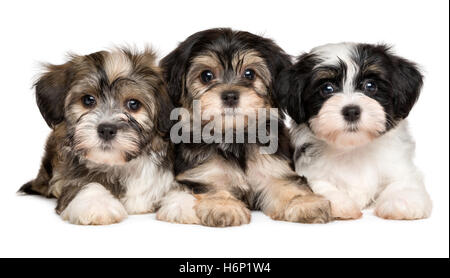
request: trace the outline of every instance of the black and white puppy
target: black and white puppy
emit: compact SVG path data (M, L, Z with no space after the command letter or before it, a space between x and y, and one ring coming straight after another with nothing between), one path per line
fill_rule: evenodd
M195 214L187 215L190 210L183 210L185 217L180 216L178 206L171 201L184 197L191 198L193 203L194 197L179 190L173 178L173 158L172 145L166 137L171 125L169 116L172 106L160 69L155 64L155 56L151 50L137 52L126 49L116 49L110 52L103 51L84 56L73 55L67 63L60 65L47 65L47 70L39 79L35 85L37 103L42 115L52 130L47 142L45 153L38 176L20 189L21 192L58 198L56 210L63 219L75 224L109 224L121 221L129 214L138 214L152 212L164 205L159 219L170 221L191 223L196 221ZM168 197L163 204L163 197Z
M280 88L278 98L281 105L294 121L291 131L291 140L295 148L294 157L297 173L306 176L314 192L326 197L332 202L332 213L334 217L344 219L354 219L362 216L361 210L373 204L377 216L388 219L417 219L429 217L432 207L430 198L424 187L422 176L413 163L414 145L405 119L418 98L422 85L422 76L414 63L394 55L388 46L351 43L327 44L314 48L311 52L301 55L293 66L285 71L279 83Z

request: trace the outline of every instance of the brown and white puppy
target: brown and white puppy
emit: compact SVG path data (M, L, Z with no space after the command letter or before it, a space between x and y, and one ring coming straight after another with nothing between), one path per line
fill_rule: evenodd
M169 89L169 94L177 107L184 108L187 112L176 125L187 126L189 143L184 140L176 143L175 173L177 181L192 189L198 200L194 208L202 225L213 226L233 226L250 223L250 209L259 209L274 219L297 222L314 223L322 223L330 221L330 203L320 196L312 193L306 181L291 169L289 154L282 148L283 142L288 142L283 131L284 126L278 112L269 111L277 106L272 99L274 80L282 69L290 65L290 57L281 50L273 41L250 33L228 29L210 29L193 34L162 60L161 64ZM250 122L264 128L264 136L270 131L265 129L272 125L274 119L277 132L270 137L278 140L273 153L261 151L266 145L259 140L262 135L250 132ZM223 140L228 130L232 130L231 139L236 139L240 134L245 141L233 140L229 142ZM198 126L195 125L195 114L202 118ZM215 133L212 141L209 135L213 128ZM260 118L261 111L267 112L265 117ZM256 137L254 142L248 140L252 135ZM243 134L236 132L240 128ZM200 139L196 134L202 134Z
M41 167L36 178L23 186L19 191L26 193L58 198L56 210L63 219L75 224L109 224L121 221L129 214L137 214L153 212L160 207L163 197L169 194L184 194L173 181L173 149L166 135L170 128L169 114L173 106L168 95L160 70L155 64L155 56L152 51L146 50L140 53L126 49L116 49L110 52L103 51L84 56L72 55L67 63L60 65L46 65L47 70L35 84L37 103L43 117L53 130L48 139ZM164 220L190 223L197 221L195 215L179 215L176 204L166 203L174 212L166 213Z

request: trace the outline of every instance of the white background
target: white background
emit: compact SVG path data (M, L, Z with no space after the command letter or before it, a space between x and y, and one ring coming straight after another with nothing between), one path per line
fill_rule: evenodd
M423 257L449 257L449 47L449 26L448 1L381 1L229 1L150 1L104 1L0 1L0 87L1 101L0 172L0 256L5 257L62 257L106 256L145 257L364 257ZM273 221L259 212L253 213L251 224L240 227L220 229L197 226L172 224L156 221L153 214L132 216L120 224L102 227L86 227L67 224L54 213L55 201L33 196L16 196L15 191L37 173L46 137L49 131L36 106L32 86L39 71L39 62L63 63L67 50L84 55L117 44L134 44L140 48L149 43L163 56L189 35L204 28L227 26L266 35L274 39L290 54L297 55L315 46L329 42L352 41L376 43L385 42L394 45L397 53L422 65L426 78L422 94L409 119L417 144L416 162L425 174L426 184L434 202L432 218L418 221L389 221L376 218L367 210L362 219L355 221L343 221L322 225L309 225Z

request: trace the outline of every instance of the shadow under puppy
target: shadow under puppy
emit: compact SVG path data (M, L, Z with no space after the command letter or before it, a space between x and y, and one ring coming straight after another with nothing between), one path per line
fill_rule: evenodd
M202 224L209 226L235 226L250 222L250 209L259 209L274 219L297 222L322 223L330 221L330 203L320 196L313 194L304 178L297 175L291 167L290 158L281 145L289 141L283 131L284 127L277 110L276 115L270 112L257 125L266 129L274 115L279 132L274 153L261 152L263 145L257 137L255 142L236 142L238 128L244 131L244 137L248 139L249 124L261 110L268 111L276 105L272 100L274 81L281 70L291 64L290 59L273 41L250 33L223 28L206 30L191 35L161 61L170 96L177 107L184 108L188 113L178 123L188 124L189 142L181 141L176 144L175 175L178 182L190 188L198 199L194 209ZM222 135L210 142L209 133L204 130L212 127ZM231 143L223 140L223 132L232 130L234 139ZM199 114L201 118L200 125L196 127L193 120L195 114ZM197 128L202 130L202 136L195 142ZM236 121L239 117L244 121ZM196 101L200 104L195 106Z
M56 210L63 219L75 224L109 224L119 222L129 214L151 213L160 207L162 198L167 194L182 193L173 180L173 148L167 137L171 124L168 117L173 107L159 68L155 64L155 56L149 49L140 53L126 49L115 49L111 52L103 51L84 56L72 55L67 63L60 65L46 65L47 70L35 84L37 105L48 125L53 129L48 139L41 167L36 178L23 186L19 191L31 194L35 193L58 199ZM179 222L196 222L195 215L183 217L171 214Z
M362 216L361 210L374 204L376 216L389 219L416 219L429 217L431 210L430 198L424 187L422 175L413 163L414 148L415 144L408 130L406 118L418 98L422 85L422 76L414 63L397 56L386 45L376 45L352 43L327 44L316 48L309 53L303 54L292 67L284 72L279 80L278 100L294 121L291 131L291 139L295 148L294 157L297 173L306 176L313 191L326 197L331 201L333 217L347 219L358 218Z

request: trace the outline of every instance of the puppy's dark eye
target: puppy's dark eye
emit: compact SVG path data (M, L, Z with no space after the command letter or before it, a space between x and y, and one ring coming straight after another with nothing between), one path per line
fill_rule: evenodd
M363 87L364 91L369 93L373 93L377 91L377 86L375 82L371 80L368 80L363 83Z
M90 95L84 95L82 98L82 102L85 107L91 108L95 106L96 104L96 100L94 96Z
M336 90L336 88L332 83L328 82L324 84L323 84L320 89L321 93L324 95L328 95L334 93Z
M127 109L129 109L131 111L135 111L139 110L140 106L141 108L141 104L138 100L134 99L129 99L131 100L127 100L126 105Z
M201 77L202 82L206 84L210 82L214 79L214 75L211 70L206 70L202 72L200 77Z
M246 69L243 74L244 78L251 80L253 80L255 76L255 71L251 69Z

